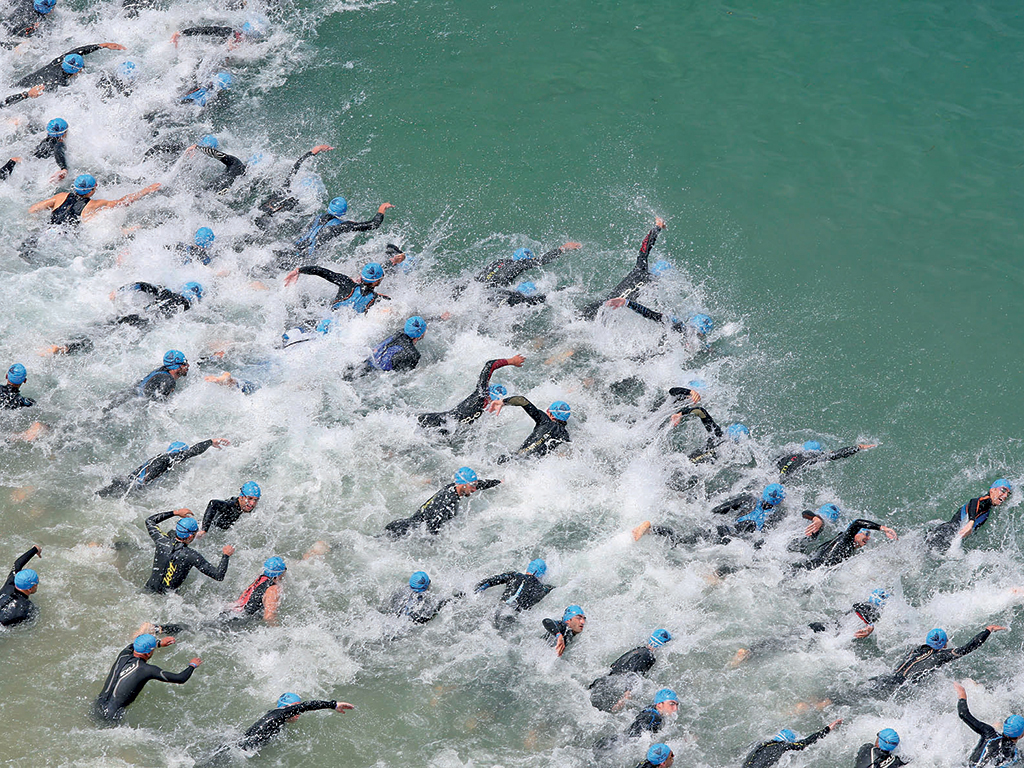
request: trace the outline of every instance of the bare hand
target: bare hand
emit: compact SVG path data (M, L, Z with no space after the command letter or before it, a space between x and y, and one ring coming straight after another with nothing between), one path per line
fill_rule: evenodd
M581 243L572 241L569 241L561 246L562 250L573 250L581 248Z
M605 306L616 308L620 308L624 307L627 303L627 299L623 297L616 297L606 301Z
M10 160L16 163L20 163L22 161L22 157L21 156L17 156L15 157L11 157Z
M324 151L329 151L334 149L334 147L325 144L323 145L319 145L315 147L310 150L310 154L316 155Z
M829 730L833 730L843 723L843 719L839 718L829 724Z
M119 44L113 43L101 43L100 47L112 50L119 50L121 51L126 50L125 46Z
M869 625L859 630L858 629L854 634L855 639L865 639L873 633L874 627L873 625Z
M45 84L38 84L28 89L28 94L29 98L35 98L41 95L45 88Z
M36 544L34 547L36 551L36 556L41 559L42 555L42 550L40 545Z
M395 206L390 203L384 203L379 206L378 211L379 214L384 214L389 208L393 208Z
M659 217L656 217L655 224L657 228L663 230L667 228L664 220Z
M285 276L284 280L284 284L287 288L293 285L297 282L299 275L299 268L295 268Z
M231 444L229 440L224 438L212 438L211 442L213 446L219 449Z
M177 31L173 33L170 42L177 48L178 46L181 33Z
M342 712L355 709L354 705L344 702L337 702L335 708L337 712Z
M961 684L954 682L953 685L959 699L967 700L967 696L965 688Z
M984 628L991 632L1003 631L1008 629L1008 627L999 625L990 625Z
M232 556L235 552L235 547L231 545L225 545L222 549L222 553L227 556Z
M500 412L504 404L504 400L494 400L487 406L487 410L496 415L500 414Z
M701 400L701 396L699 392L695 390L691 390L691 391L688 397L693 404L698 404Z
M194 658L189 661L190 666L191 666L195 668L199 666L202 662L201 658L197 657Z
M880 529L886 536L890 540L894 541L898 539L897 533L892 528L885 526L881 526Z
M67 170L61 169L51 175L50 180L49 178L50 183L55 183L64 179L67 174Z
M860 450L867 450L872 448L877 447L878 444L858 444L857 447Z
M205 535L206 535L207 531L203 530L199 530L196 534L196 540L200 539L201 538Z
M672 414L669 420L670 427L677 427L681 423L682 419L682 414L677 412L677 413Z
M158 182L148 186L141 190L139 194L149 194L161 188L162 184Z
M442 321L448 321L451 317L451 311L444 311L437 318Z
M174 515L182 518L187 517L193 517L193 514L191 510L187 508L181 508L173 511Z
M525 361L525 357L520 354L516 354L516 355L508 359L508 363L513 366L517 367L521 367Z
M158 647L165 647L174 644L177 640L172 636L168 636L170 637L165 637L158 641Z
M558 634L556 642L556 652L558 657L561 657L563 654L566 646L563 634Z
M823 528L824 522L822 518L818 517L814 517L814 519L805 527L804 534L805 537L811 537L818 533Z
M390 260L391 265L395 266L403 262L406 258L406 253L399 253L392 257Z

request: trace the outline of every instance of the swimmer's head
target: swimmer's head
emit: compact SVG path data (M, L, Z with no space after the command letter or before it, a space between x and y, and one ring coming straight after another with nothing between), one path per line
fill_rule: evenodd
M933 628L928 634L926 638L926 644L934 649L939 650L945 647L948 642L948 635L942 628Z
M427 323L421 316L414 316L407 319L404 325L404 333L412 339L415 340L423 337L427 328Z
M650 273L656 276L661 276L670 272L673 270L673 266L669 261L662 259L655 262L650 268Z
M266 559L264 563L264 575L270 579L280 576L286 572L287 568L284 560L278 556L273 556Z
M778 483L773 483L766 486L762 494L762 502L774 506L782 503L786 496L784 487Z
M80 174L74 180L72 188L74 193L83 196L91 195L96 190L97 184L96 178L89 174Z
M213 231L210 227L203 226L203 227L198 228L194 236L194 241L195 245L201 248L208 248L215 240L215 235Z
M281 695L277 702L277 708L282 708L301 701L301 697L294 693L289 692Z
M183 367L188 366L188 362L184 354L178 350L168 350L163 357L163 367L170 371L177 370Z
M19 571L15 574L14 585L16 589L23 592L30 593L38 586L39 578L37 572L32 569L26 568Z
M181 295L191 303L197 303L204 297L205 293L203 286L200 283L193 281L185 283L181 291Z
M533 575L539 579L545 574L547 569L546 562L542 559L537 558L531 561L527 567L526 572Z
M153 634L140 634L133 642L133 649L135 653L146 656L153 653L159 644L157 639Z
M1003 735L1008 738L1013 739L1017 739L1024 735L1024 717L1015 714L1007 717L1003 724Z
M189 447L187 443L176 441L169 445L166 452L173 455L179 453L186 451Z
M672 750L665 743L653 744L648 750L646 757L648 763L652 765L659 766L665 765L673 756Z
M996 506L1000 505L1009 497L1012 492L1012 486L1008 480L1004 479L997 479L990 487L989 494L992 501Z
M410 588L415 592L420 593L424 592L429 588L431 581L429 575L422 571L417 571L410 576L409 583Z
M115 71L115 75L120 82L129 83L134 83L138 78L138 67L133 61L125 61L118 65Z
M202 137L198 143L198 146L216 149L219 147L219 141L216 136L208 134Z
M380 282L384 276L383 268L379 263L371 262L364 265L361 270L360 275L363 282L368 284Z
M562 621L567 622L571 619L578 616L579 617L586 618L583 610L581 606L573 604L566 608L563 614Z
M702 336L706 336L712 332L714 328L714 323L711 317L702 313L698 313L691 316L686 322L687 325L695 329L698 334Z
M199 528L197 521L194 518L186 517L180 519L176 525L175 532L178 539L183 540L189 540L196 534Z
M27 379L27 371L24 365L19 363L16 363L9 367L7 374L7 380L11 385L18 386L22 385Z
M259 485L253 481L247 481L240 487L240 496L244 496L259 499L261 496L261 489Z
M473 469L467 466L464 466L457 470L454 475L454 482L459 485L474 484L478 482L478 475Z
M571 409L568 403L560 400L554 402L549 406L548 413L554 419L563 422L567 422L571 415Z
M47 136L56 138L64 136L68 129L68 122L62 118L54 118L47 123Z
M342 217L347 211L348 206L347 201L344 197L334 197L329 203L327 209L328 213L335 217Z
M773 739L773 741L788 743L794 743L797 739L796 734L790 729L781 729Z
M823 450L820 442L812 440L809 440L804 443L802 447L803 450L809 452L819 452Z
M889 596L886 590L880 588L872 591L872 592L868 599L869 604L879 608L883 607L888 599Z
M247 38L256 39L262 38L266 33L270 25L267 18L259 15L252 15L242 26L241 31L242 35Z
M649 638L648 645L655 647L660 647L672 640L672 635L667 629L656 629Z
M749 428L740 423L734 423L727 428L726 433L728 438L734 442L740 442L741 440L750 436Z
M76 74L84 68L84 59L80 54L72 53L64 57L61 64L61 69L66 73L72 75Z
M45 15L52 11L56 3L56 0L34 0L33 7L38 13Z
M514 261L518 261L530 259L534 258L533 253L530 249L526 248L517 248L513 253L512 258Z
M841 516L841 512L837 505L832 503L823 504L817 511L816 514L821 518L833 524L837 523Z
M890 752L894 751L898 746L900 742L900 738L897 732L889 727L878 732L877 737L879 748L885 751Z
M218 73L212 78L211 83L212 87L216 90L229 90L233 83L232 75L228 72L224 71Z
M492 400L502 400L508 396L508 391L502 384L494 384L489 386L488 391L489 398Z

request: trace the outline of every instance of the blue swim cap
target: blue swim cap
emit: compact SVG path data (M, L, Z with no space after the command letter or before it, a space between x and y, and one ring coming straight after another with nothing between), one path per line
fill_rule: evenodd
M502 400L508 396L508 390L502 385L498 384L494 384L489 386L488 393L490 400Z
M404 333L412 339L417 339L423 336L427 328L427 323L421 316L413 316L406 320L404 327Z
M656 705L668 701L678 702L678 697L675 691L669 688L665 688L660 690L655 694L653 702Z
M19 363L15 363L9 368L7 374L7 380L13 385L22 385L27 379L27 371L24 365Z
M841 510L833 503L827 503L818 508L816 515L834 524L841 518Z
M512 258L514 261L518 261L525 260L533 258L533 254L531 250L527 248L518 248L513 252Z
M570 418L571 413L571 409L568 403L560 400L552 403L548 409L552 417L558 421L565 422Z
M468 466L464 466L456 471L454 475L454 479L457 484L468 484L478 482L478 477L476 472Z
M233 80L232 75L228 72L219 72L211 79L211 85L217 90L227 90L231 88Z
M711 317L702 313L698 313L691 316L687 321L687 325L692 327L701 335L706 335L712 332L714 328L714 324Z
M531 561L527 567L526 572L533 575L539 579L545 574L547 569L546 562L542 559L537 558Z
M648 644L655 647L660 647L672 640L672 635L667 629L656 629L649 638Z
M170 370L176 370L182 366L187 364L187 360L185 356L181 351L175 350L168 350L163 357L163 367L164 367Z
M948 642L948 635L942 628L933 628L928 634L926 638L926 644L937 650L944 648Z
M582 608L578 605L573 604L566 608L563 614L562 621L567 621L575 616L583 616L585 619L585 614Z
M286 706L300 702L301 698L297 694L288 692L281 695L278 700L277 704L277 708L282 708Z
M409 586L414 592L421 593L427 590L431 582L430 578L426 572L418 571L411 575L409 582Z
M199 301L203 299L205 292L202 285L199 283L191 280L182 287L181 295L190 301L190 303Z
M820 442L812 440L809 440L804 443L802 447L804 451L822 451L822 446Z
M215 240L215 235L211 228L204 226L197 229L194 238L195 245L202 248L208 248Z
M76 194L85 195L94 191L97 185L96 179L91 174L80 174L75 179L73 185L73 190Z
M364 265L361 270L361 277L364 283L370 283L382 280L384 276L383 268L379 263L371 262Z
M33 5L34 9L39 13L45 15L52 11L56 3L56 0L34 0Z
M273 556L266 559L264 563L264 575L271 579L281 575L286 572L287 568L284 560L278 556Z
M668 745L663 743L653 745L647 750L646 761L653 765L662 765L667 761L672 752Z
M872 592L868 599L868 603L879 608L883 607L889 596L886 590L880 588L872 591Z
M188 450L189 447L187 443L177 441L170 444L166 452L170 454L176 454Z
M729 439L735 442L739 442L742 438L750 436L749 428L740 423L734 423L727 428L726 432Z
M878 746L885 751L891 752L896 749L900 742L900 738L896 731L890 728L886 728L878 732L877 736L878 740Z
M247 481L241 486L240 491L241 496L253 497L259 499L261 496L261 489L259 485L253 481Z
M1007 480L1002 478L993 482L990 487L990 491L996 488L1005 488L1007 491L1012 493L1012 487L1011 483Z
M1024 735L1024 717L1015 714L1007 717L1003 724L1003 734L1006 738L1016 739Z
M62 62L61 67L64 72L68 74L74 74L80 71L84 66L84 60L82 56L76 53L72 53L65 56Z
M517 285L516 291L521 294L528 297L536 295L538 292L537 286L531 281L523 281Z
M217 149L219 146L219 141L216 136L208 134L202 137L198 143L199 146Z
M176 534L179 539L186 539L197 532L199 529L199 525L195 519L186 517L187 518L181 518L176 525Z
M158 646L158 639L153 635L148 633L137 636L133 642L133 650L137 653L145 655L153 652Z
M315 329L316 332L322 334L328 334L333 325L333 317L326 317L317 322Z
M335 197L328 203L327 212L336 217L343 216L347 211L348 206L347 201L344 197Z
M125 61L118 65L116 69L116 76L121 80L127 82L135 82L138 77L137 65L131 61Z
M794 743L797 739L795 732L790 729L781 729L773 739L773 741L790 743Z
M765 488L762 494L762 501L767 504L776 505L780 504L786 497L784 487L778 483L772 483Z
M673 265L666 260L662 259L655 262L650 268L651 275L659 276L663 275L673 270Z
M54 118L47 123L47 134L51 137L59 137L64 135L68 129L68 123L62 118Z
M14 587L20 590L27 591L38 585L39 579L37 572L32 569L27 568L19 571L15 574Z
M265 17L258 15L252 15L243 25L241 31L244 37L259 38L264 36L269 25L269 21Z
M706 381L699 379L690 380L687 384L687 387L693 389L704 389L708 387L708 385Z

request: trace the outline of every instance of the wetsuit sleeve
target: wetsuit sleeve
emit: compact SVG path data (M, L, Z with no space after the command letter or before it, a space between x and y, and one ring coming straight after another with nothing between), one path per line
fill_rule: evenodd
M735 497L728 499L710 510L712 514L725 514L754 506L756 503L755 497L748 493L745 493Z
M147 282L137 282L122 287L119 291L126 291L133 290L159 297L162 291L167 290Z
M560 257L564 253L564 249L561 246L545 253L537 259L534 259L541 265L545 265L554 261Z
M852 456L860 450L857 446L849 446L826 454L823 458L825 460L832 461Z
M227 175L231 178L241 175L245 172L245 164L238 158L211 147L204 146L200 146L196 148L201 152L219 161L225 166Z
M482 395L486 395L489 386L490 380L494 372L500 368L507 366L509 363L507 359L496 359L488 361L484 366L477 381L477 392Z
M67 162L66 161L65 146L64 142L58 142L54 149L54 156L57 166L64 171L68 170Z
M0 169L0 180L4 180L9 177L15 166L17 162L13 159L9 159Z
M213 445L212 440L206 440L197 443L186 450L177 455L176 454L177 461L176 463L182 462L186 460L200 455L210 448Z
M229 562L230 556L222 554L220 562L216 568L210 563L198 552L190 549L192 556L192 563L200 572L216 581L222 581L225 577Z
M208 532L217 515L217 500L210 500L204 513L201 529Z
M552 636L556 636L561 633L558 623L554 620L549 618L542 619L542 625L548 634Z
M188 28L180 32L180 36L207 36L220 37L226 39L232 37L236 31L230 27L218 26L203 26Z
M636 263L637 268L641 268L646 271L648 268L648 258L650 253L654 246L661 229L655 226L649 232L642 242Z
M284 719L310 711L330 709L336 709L337 703L336 701L311 700L295 703L280 709L281 714Z
M336 229L344 232L363 231L368 231L376 229L380 227L384 220L384 213L378 213L372 219L365 222L355 222L347 221L343 222L337 227L332 227L332 230Z
M303 163L309 158L314 156L312 152L307 152L296 160L285 179L284 185L288 186L300 169Z
M965 645L955 649L952 652L954 658L964 656L980 648L987 640L991 633L988 629L984 629Z
M488 577L477 584L474 589L475 592L481 592L491 587L501 584L505 584L512 580L517 575L516 572L507 572Z
M669 395L677 399L689 398L692 393L691 389L684 387L671 387L668 392Z
M632 310L643 317L660 323L664 317L662 313L653 310L632 300L627 300L627 306Z
M158 541L162 539L164 535L156 526L174 516L174 511L167 512L157 513L147 518L145 522L148 534L154 541Z
M521 407L537 424L543 424L549 420L546 414L540 410L525 397L519 395L515 395L508 398L504 401L506 405L512 405Z
M1 109L29 98L28 90L23 92L17 93L7 97L0 104Z
M959 699L957 707L959 717L970 728L985 739L998 734L994 728L990 725L979 720L972 715L969 710L968 704L966 699Z
M84 56L96 51L101 50L104 46L97 44L81 46L68 51L61 56L56 60L58 63L62 62L65 57L71 54L78 54Z
M830 726L825 726L825 727L801 740L790 743L789 749L794 750L803 750L810 746L830 732Z
M190 665L185 668L182 672L177 673L166 671L152 665L148 665L150 669L149 679L175 684L182 684L188 681L194 672L195 668Z
M477 486L478 490L485 490L496 486L500 484L502 480L492 479L478 480Z
M340 288L350 288L354 290L357 285L349 276L318 266L312 265L308 266L299 267L299 273L302 274L316 276L328 281L336 285Z
M32 558L38 554L37 549L33 546L29 551L17 558L3 588L12 587L14 583L15 575L20 571L24 569Z

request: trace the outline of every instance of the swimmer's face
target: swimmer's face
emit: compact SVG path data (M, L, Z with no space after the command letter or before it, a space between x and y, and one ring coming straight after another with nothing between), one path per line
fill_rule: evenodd
M679 706L678 702L669 700L660 703L655 706L661 715L672 715L677 713Z
M854 545L857 547L861 547L865 545L870 539L870 535L866 530L861 530L855 535L854 540Z
M582 631L586 622L586 617L582 615L575 615L566 622L566 626L574 632L578 633Z
M993 505L998 506L1002 504L1009 496L1010 494L1009 490L999 485L998 487L991 489L989 494L992 501Z
M668 757L662 764L663 768L670 768L674 761L674 753L671 751Z
M244 513L251 513L255 508L259 500L258 497L252 496L239 496L238 499L239 506Z

